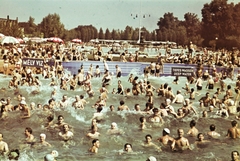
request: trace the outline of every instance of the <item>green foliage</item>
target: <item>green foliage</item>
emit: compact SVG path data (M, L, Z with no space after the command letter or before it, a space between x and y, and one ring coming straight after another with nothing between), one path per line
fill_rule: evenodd
M105 39L111 40L112 38L112 36L108 28L107 28L105 32Z
M225 44L230 41L229 36L235 36L235 40L240 36L239 33L239 23L236 22L240 20L240 14L239 10L240 8L238 3L235 7L233 3L229 4L228 5L227 0L214 0L209 4L205 4L202 10L202 34L201 34L204 40L203 43L204 45L208 45L210 41L215 39L218 38L218 42L222 42L223 43L219 43L218 47L221 48L228 46ZM237 42L232 40L231 38L231 42Z
M60 21L60 16L58 14L54 13L55 14L49 14L48 16L44 17L41 23L39 24L40 30L44 35L44 37L58 37L62 38L64 34L65 29L63 24Z
M103 34L103 30L104 29L100 28L99 33L99 39L104 39L105 37L104 32Z

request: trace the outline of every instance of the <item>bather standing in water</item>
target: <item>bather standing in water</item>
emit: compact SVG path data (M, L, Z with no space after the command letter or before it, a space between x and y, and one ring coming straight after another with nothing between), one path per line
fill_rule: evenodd
M68 124L64 124L63 126L63 130L60 132L59 133L60 138L64 141L66 142L67 141L73 138L74 134L70 131L69 130L69 125Z
M191 136L197 136L198 134L198 129L194 126L196 126L196 121L194 120L193 119L190 123L190 128L191 128L188 132L187 134Z
M8 144L7 143L3 141L3 135L4 134L0 133L0 154L2 155L6 155L9 151Z
M158 146L152 142L152 136L149 134L145 136L145 140L143 144L141 145L144 147L153 147L159 151L163 151L160 149L162 148Z
M172 144L174 140L173 138L169 136L170 132L171 131L167 128L164 128L162 132L162 134L163 136L157 139L158 141L162 143L162 144L166 146Z
M42 133L40 135L40 141L35 144L34 145L34 146L38 146L51 147L51 143L50 145L46 140L46 134Z
M22 119L29 118L31 117L31 113L29 108L24 100L23 99L20 103L20 105L22 109L22 113L21 117Z
M188 149L190 149L191 151L190 145L188 139L184 137L184 133L183 129L178 129L178 136L173 142L171 146L172 150L175 151L180 151L178 150L182 151Z
M100 146L100 143L98 139L94 139L92 142L92 146L89 150L89 152L94 153L98 153L98 150Z
M238 125L237 121L233 120L231 123L232 127L228 129L227 136L228 137L232 138L233 139L240 138L240 129L236 127L238 126Z

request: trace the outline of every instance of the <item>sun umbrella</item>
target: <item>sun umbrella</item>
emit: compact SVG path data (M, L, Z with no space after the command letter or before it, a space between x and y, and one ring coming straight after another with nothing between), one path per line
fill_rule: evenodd
M5 37L1 38L0 42L2 45L5 44L19 44L19 41L15 38L11 36L3 36Z
M24 43L24 40L20 38L16 38L19 42L20 44Z
M52 38L48 38L48 41L56 43L63 43L64 42L61 38L55 37L50 37Z
M72 42L77 43L82 43L81 39L73 39Z

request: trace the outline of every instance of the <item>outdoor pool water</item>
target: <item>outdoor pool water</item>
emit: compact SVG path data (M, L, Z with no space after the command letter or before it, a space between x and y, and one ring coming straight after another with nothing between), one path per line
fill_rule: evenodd
M205 95L206 90L201 91L201 95L193 103L199 115L192 115L183 119L176 119L172 117L164 118L165 123L162 126L154 125L150 128L148 123L148 128L143 131L139 130L139 119L142 115L134 112L133 109L136 103L140 104L141 109L144 109L148 98L144 96L131 96L127 97L120 95L113 95L109 94L109 98L107 102L107 107L104 107L103 112L105 116L105 120L98 124L100 135L100 146L98 154L91 154L87 151L91 146L92 139L87 138L86 135L90 130L91 122L91 118L96 110L91 107L95 102L99 94L98 90L101 85L101 78L92 78L92 85L95 92L95 98L90 100L82 89L78 89L75 91L64 91L57 88L57 92L56 101L60 101L64 93L68 96L70 104L74 101L74 96L83 94L89 103L86 105L84 110L76 110L70 105L66 111L56 109L54 113L54 123L57 123L57 116L61 114L65 117L65 122L73 126L74 136L72 144L65 146L59 140L57 132L50 130L46 130L44 126L48 114L34 110L30 119L20 119L19 111L9 113L9 119L0 121L1 132L10 149L14 149L19 148L25 138L24 131L27 126L33 128L33 135L39 140L40 133L44 133L47 135L46 140L53 146L49 148L44 147L40 148L26 148L21 149L20 161L42 161L44 156L54 149L59 152L58 161L77 161L81 160L90 161L145 161L147 157L154 156L159 160L168 160L191 161L195 160L204 161L221 161L230 160L231 151L235 150L239 150L239 140L232 140L225 137L228 128L232 126L230 121L234 119L234 115L227 119L217 117L207 118L201 118L201 110L198 102L199 98ZM194 118L197 122L196 128L204 134L209 131L209 124L215 124L217 128L216 131L222 135L219 140L210 140L211 142L203 148L198 148L193 145L196 139L185 135L189 140L193 147L196 147L191 151L186 151L182 153L172 152L169 148L165 148L160 152L153 148L146 148L141 146L146 134L151 134L153 138L153 142L160 146L156 140L162 135L163 128L169 128L171 132L169 136L177 137L177 128L183 128L186 134L189 128L189 122ZM44 79L39 76L43 84L40 88L40 94L34 94L30 93L34 90L30 87L20 87L18 93L7 88L9 81L12 77L0 75L1 88L0 98L11 97L13 104L17 104L16 97L20 93L26 97L26 101L29 105L32 102L46 104L50 98L53 87L49 87L50 80ZM150 77L149 80L157 89L162 84L167 82L172 88L174 93L183 87L186 81L186 77L180 77L179 84L171 84L173 77ZM121 135L107 135L106 133L112 122L116 122L119 128L126 132ZM119 150L123 149L124 143L132 143L135 154L129 154L119 155ZM132 110L129 112L116 112L120 100L124 100L126 105ZM128 81L128 77L120 77L124 88L131 88L131 84ZM154 106L157 107L165 100L155 94L154 99ZM113 88L117 88L117 79L114 77L111 85L107 87L110 93ZM115 112L109 112L109 105L115 105ZM227 83L236 86L233 81L227 79ZM175 110L182 105L173 104ZM143 75L138 75L139 79L143 79ZM214 91L210 91L211 95L216 91L217 86ZM4 161L4 158L0 158L0 160ZM137 75L133 73L135 77Z

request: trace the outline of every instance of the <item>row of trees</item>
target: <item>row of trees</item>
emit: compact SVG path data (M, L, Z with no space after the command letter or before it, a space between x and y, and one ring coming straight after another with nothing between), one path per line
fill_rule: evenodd
M210 46L225 47L229 48L233 46L240 47L240 22L240 3L235 5L232 3L229 4L227 0L213 0L209 3L205 4L201 11L202 11L202 18L201 22L195 13L186 13L182 21L175 17L173 13L166 13L161 17L157 23L158 27L155 31L149 31L145 28L141 28L141 36L143 36L145 40L152 41L172 41L182 45L187 45L190 41L199 46ZM84 26L80 25L74 29L66 30L60 20L60 16L57 14L50 14L43 18L41 23L37 25L34 22L34 18L30 17L27 26L24 27L24 32L33 36L51 37L56 36L63 38L65 40L70 40L74 38L79 38L86 42L92 39L100 38L98 39L129 40L138 40L139 34L139 29L127 25L124 30L114 29L111 31L107 28L104 32L101 27L99 31L93 25ZM5 27L0 25L0 32L4 33L8 32L12 32L12 35L20 37L22 36L20 32L16 32L19 26Z

